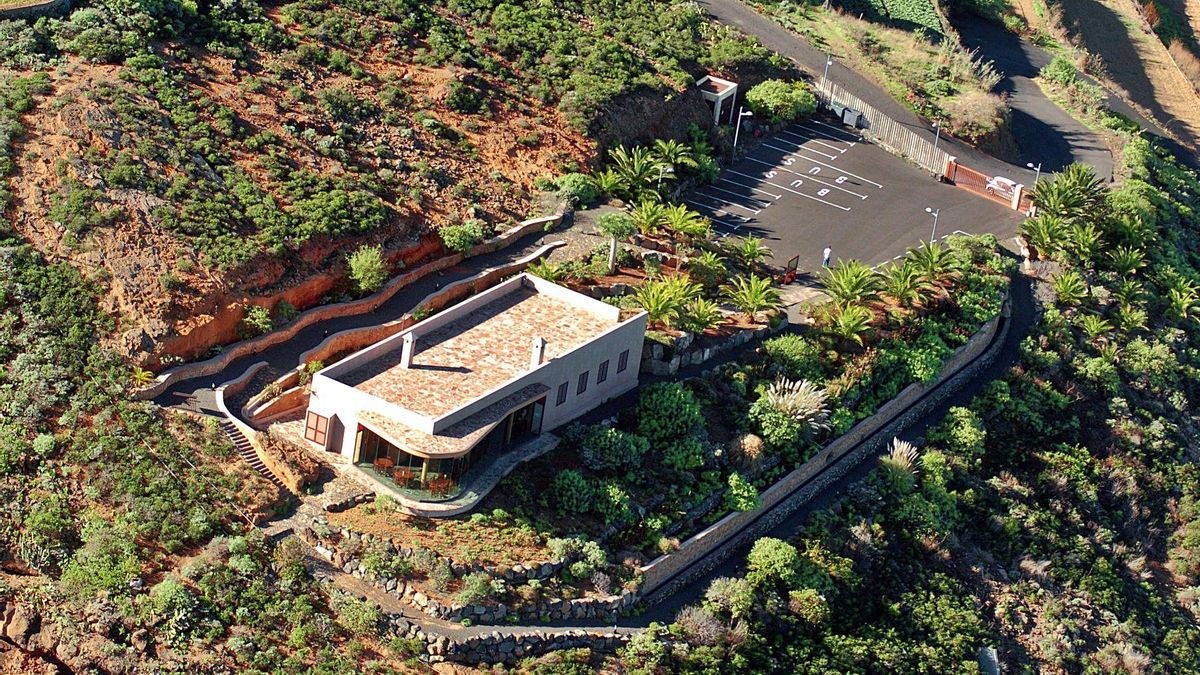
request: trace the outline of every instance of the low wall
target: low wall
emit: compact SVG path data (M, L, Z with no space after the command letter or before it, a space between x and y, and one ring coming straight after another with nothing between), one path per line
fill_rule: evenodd
M282 388L289 391L299 384L299 371L312 361L323 361L327 367L333 362L328 359L337 354L354 351L392 336L419 322L413 312L407 312L398 319L380 324L342 331L325 338L319 345L301 354L297 367L274 381ZM426 296L415 306L424 312L433 313L455 302L493 286L502 279L523 269L555 248L562 246L564 242L559 241L546 244L532 253L509 264L491 268L469 278L453 283ZM263 405L267 398L261 393L249 399L242 412L251 423L258 425L284 411L271 405L273 412L267 414ZM251 416L246 411L254 411Z
M283 392L278 396L250 411L248 405L242 409L241 414L253 427L257 421L266 424L275 419L299 409L307 407L309 396L308 387L296 386Z
M251 383L255 374L260 370L268 366L267 362L260 361L249 368L237 378L221 385L216 389L215 398L218 409L248 440L257 456L276 477L293 474L292 470L282 467L272 453L265 451L258 436L258 432L229 411L226 402L226 396L235 396Z
M33 0L35 1L21 3L0 7L0 20L13 20L17 19L30 20L46 16L62 16L71 10L72 0Z
M1003 344L1008 328L1007 314L1010 301L1005 298L1003 315L988 322L946 361L938 378L928 383L916 383L906 388L872 415L830 443L808 461L760 494L760 507L751 511L732 513L684 542L678 550L658 558L643 567L643 593L650 605L670 595L728 558L740 547L760 537L867 458L872 457L895 436L956 391L977 372L991 364Z
M458 264L467 258L496 251L529 234L561 223L563 213L525 221L504 233L473 248L467 255L457 254L438 259L392 279L379 292L358 300L313 308L302 313L284 328L232 345L220 355L205 361L177 366L159 374L154 384L133 393L135 400L147 400L159 395L176 382L193 378L207 376L220 372L235 360L261 351L291 339L300 331L315 323L334 318L370 312L389 300L402 288L423 277Z

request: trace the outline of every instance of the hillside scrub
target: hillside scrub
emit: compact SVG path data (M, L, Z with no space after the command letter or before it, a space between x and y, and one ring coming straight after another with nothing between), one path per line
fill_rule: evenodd
M670 635L691 646L671 650L674 667L693 668L725 662L732 671L779 669L800 673L884 668L892 672L948 672L975 667L980 645L996 646L1004 670L1050 672L1126 671L1195 673L1200 663L1197 590L1200 477L1193 402L1200 393L1196 329L1200 271L1196 267L1200 179L1143 139L1134 139L1122 156L1130 177L1118 190L1104 190L1086 168L1074 167L1049 183L1035 202L1065 229L1039 270L1040 321L1022 344L1019 363L926 434L924 447L886 456L872 474L835 505L809 515L793 541L760 540L742 578L715 580L701 606L711 617L717 637L701 644L688 630L696 618L684 613ZM1081 294L1065 296L1054 279L1069 272L1087 281Z
M995 132L1005 124L1008 108L1005 100L991 92L1000 79L989 62L976 62L972 54L958 43L953 32L932 40L923 30L907 30L857 18L858 11L844 5L847 13L814 5L767 2L764 11L779 23L803 36L813 45L830 53L856 71L867 75L913 112L941 125L949 133L970 139L978 139Z

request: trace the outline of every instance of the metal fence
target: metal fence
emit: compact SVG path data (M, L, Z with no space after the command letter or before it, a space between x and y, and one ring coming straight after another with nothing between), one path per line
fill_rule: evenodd
M820 102L840 115L842 110L849 108L861 114L860 125L868 138L891 152L909 160L936 175L944 175L949 154L915 133L906 126L892 119L861 99L826 78L819 82L815 90Z

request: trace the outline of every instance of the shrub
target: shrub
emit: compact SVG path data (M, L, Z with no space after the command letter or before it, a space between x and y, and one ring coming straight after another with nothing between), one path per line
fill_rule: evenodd
M380 610L370 603L347 595L340 594L332 598L331 604L335 614L337 623L353 636L362 638L377 634L377 626L382 616Z
M817 381L823 377L824 371L821 360L821 347L814 341L798 334L784 334L764 341L762 348L772 365L778 367L787 378Z
M754 590L749 581L742 578L718 577L711 582L705 593L705 602L707 606L717 611L728 614L735 619L747 615L754 605L755 601Z
M482 572L478 572L465 577L462 582L462 587L456 597L457 602L466 605L479 604L487 600L491 597L493 590L490 576Z
M388 278L387 265L383 257L381 246L371 246L363 245L346 258L350 269L350 277L359 293L364 294L378 290Z
M264 307L256 305L252 305L247 308L239 326L241 334L245 337L251 337L264 334L272 330L273 324L269 311Z
M756 541L747 557L747 570L746 579L756 588L769 581L782 582L790 586L796 580L796 568L799 560L797 548L788 543L777 538L765 537Z
M585 207L594 202L600 195L600 191L593 179L585 174L577 173L568 173L558 178L555 182L557 196L574 206Z
M747 104L755 114L774 123L794 120L802 116L810 115L816 110L817 104L816 98L807 84L801 81L767 80L747 90L745 99Z
M790 612L809 624L814 626L824 624L830 618L830 609L825 599L816 590L807 588L799 590L794 590L789 593L788 607Z
M741 511L750 511L759 507L760 503L759 494L755 486L736 472L729 475L728 480L728 491L726 495L726 506L732 510Z
M484 239L487 234L484 223L476 219L470 219L460 224L446 225L439 228L438 232L444 245L448 250L461 253L465 253Z
M704 444L698 439L690 435L664 444L660 446L664 464L678 471L689 471L703 467L706 463L707 455Z
M696 400L692 392L678 383L664 382L653 384L645 388L640 396L637 408L638 424L638 434L648 439L653 447L658 447L692 435L703 424L703 416L700 404Z
M582 441L581 456L585 465L597 472L617 473L636 468L649 448L649 442L646 438L609 427L595 427Z
M606 525L622 524L629 521L633 515L631 502L629 494L618 484L609 482L603 485L595 494L595 510L603 516Z
M1078 78L1078 73L1076 67L1066 55L1058 54L1048 64L1041 69L1040 74L1044 79L1062 86L1067 86L1076 82Z
M484 94L479 90L464 82L455 80L447 86L445 104L451 109L463 113L477 113L484 107Z
M550 490L552 498L560 513L569 514L578 514L586 512L591 508L592 500L592 492L590 486L579 471L573 470L563 470L553 479Z

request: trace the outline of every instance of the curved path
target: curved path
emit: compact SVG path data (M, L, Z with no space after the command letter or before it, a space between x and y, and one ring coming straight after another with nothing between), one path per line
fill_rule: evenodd
M455 266L412 282L372 312L321 321L305 328L288 341L232 361L220 373L176 382L153 400L156 404L166 407L178 407L209 415L222 416L215 399L215 387L241 375L254 364L264 361L269 365L255 377L263 384L296 367L302 354L318 345L328 336L346 330L371 326L397 319L411 311L430 294L443 287L474 276L488 269L504 265L534 253L544 242L547 235L539 232L527 235L507 247L491 253L469 258ZM253 386L228 401L230 410L237 411L258 388Z

